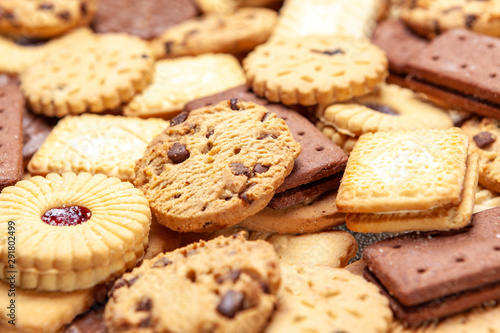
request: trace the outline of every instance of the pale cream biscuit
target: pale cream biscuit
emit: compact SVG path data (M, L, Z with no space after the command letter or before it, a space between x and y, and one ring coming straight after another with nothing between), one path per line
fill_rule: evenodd
M130 101L134 95L140 92L149 84L153 77L154 66L152 52L148 44L138 38L123 34L102 34L83 37L76 43L72 43L71 47L60 49L56 52L52 52L39 63L29 68L21 74L21 88L31 109L35 112L50 116L62 117L68 114L80 114L86 112L101 112L118 108L123 103Z
M172 118L182 110L185 104L191 100L211 95L245 83L245 76L242 69L237 60L233 56L225 54L205 54L195 57L183 57L175 59L169 59L158 61L155 65L155 72L153 83L142 93L134 97L124 110L124 114L128 116L151 117L155 116L168 118Z
M122 182L117 178L100 175L65 173L61 176L53 173L44 178L39 176L18 182L15 186L5 188L0 195L0 278L5 281L14 274L16 286L27 289L36 289L42 291L70 291L90 288L107 281L133 267L142 257L147 244L151 214L147 200L139 189L135 189L129 182ZM8 240L13 233L16 237L15 262L11 260ZM14 269L16 273L10 273Z
M168 122L161 119L143 119L118 116L85 114L80 116L69 116L61 119L35 154L28 165L28 170L35 175L45 175L52 172L59 173L70 171L77 173L82 172L89 172L93 174L104 174L110 177L117 177L122 180L133 181L135 162L141 157L149 142L164 129L168 126Z

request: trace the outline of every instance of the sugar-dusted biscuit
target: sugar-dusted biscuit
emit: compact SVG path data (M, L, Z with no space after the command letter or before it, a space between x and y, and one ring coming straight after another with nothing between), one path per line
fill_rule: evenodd
M500 192L500 121L492 118L481 118L483 119L474 118L466 122L461 126L462 130L469 135L471 144L471 150L479 155L479 183L486 188L492 191Z
M76 27L88 25L92 19L95 13L98 0L68 0L64 1L48 0L34 0L30 1L8 0L0 0L0 33L6 35L10 35L18 37L25 37L45 39L61 35Z
M272 246L264 241L247 241L243 235L235 235L230 237L219 237L208 242L202 241L156 257L146 261L140 266L116 281L113 287L110 299L105 308L106 327L110 333L125 332L197 332L201 331L238 332L261 332L273 311L281 278L277 257Z
M300 152L300 144L296 143L284 121L263 107L252 103L233 99L178 115L163 132L150 142L143 156L136 164L134 185L143 190L150 202L153 213L158 222L176 231L187 231L204 232L231 226L260 211L268 204L278 187L292 170L294 162Z
M270 39L290 38L301 37L312 35L349 35L359 38L370 38L372 32L376 25L376 20L385 8L385 0L310 0L306 2L299 0L287 0L281 9L278 23Z
M500 195L487 189L479 185L476 191L475 199L474 212L475 213L488 209L494 208L500 206Z
M384 80L387 74L387 60L384 53L377 47L364 39L358 39L351 36L323 36L315 35L274 41L259 46L244 59L243 63L247 78L247 83L257 95L262 96L273 102L281 102L287 105L299 104L306 106L344 101L370 92L376 85Z
M458 128L449 129L427 129L403 132L378 132L373 134L369 133L361 136L351 154L337 197L337 206L341 212L358 213L369 213L424 210L459 203L461 199L461 195L465 176L469 142L468 136Z
M18 181L22 179L23 171L22 144L23 145L22 125L24 102L22 94L18 87L14 85L0 86L0 191L5 187L13 185Z
M482 34L500 36L500 9L496 0L491 1L445 0L440 0L424 1L420 0L415 2L411 7L402 8L400 16L415 32L428 38L433 38L446 31L455 28L466 28Z
M27 290L20 288L15 288L15 292L12 292L13 289L9 284L2 281L0 284L0 331L9 333L14 332L22 332L33 333L37 332L46 333L58 333L65 325L70 323L76 316L88 310L96 300L96 297L105 297L105 292L101 286L87 289L69 292L44 292L33 290ZM15 309L10 317L11 312L9 306ZM11 300L15 301L12 306Z
M53 173L44 178L39 176L18 182L15 186L6 187L0 194L0 279L6 282L8 277L15 275L15 286L23 288L44 291L70 291L90 288L98 284L105 282L131 268L141 259L148 242L148 237L151 214L147 200L139 189L135 189L129 182L122 182L117 178L100 175L65 173L61 176ZM13 270L8 255L9 251L8 243L9 231L16 234L15 273L8 273Z
M379 293L376 287L362 278L343 269L323 266L305 266L281 265L282 275L282 281L275 311L263 333L284 332L388 332L392 320L392 315L386 298Z
M135 161L141 157L148 143L170 123L161 119L142 119L122 116L85 114L78 116L69 116L61 119L35 154L28 165L28 170L34 175L45 175L52 172L59 173L70 171L77 173L82 172L99 173L130 181L134 180L134 173Z
M30 107L34 112L50 116L62 117L68 114L80 114L86 112L101 112L119 107L123 103L128 102L136 94L142 91L153 78L153 60L151 50L147 44L138 38L122 34L104 34L102 35L90 35L83 37L76 43L72 43L70 47L58 50L45 57L42 61L24 71L21 76L21 87Z
M133 0L99 0L98 8L92 25L97 33L121 32L140 37L147 40L150 40L162 34L165 30L174 26L188 19L198 16L199 10L193 0L143 0L139 1Z
M183 57L175 59L167 59L159 61L155 64L155 72L153 83L146 88L144 92L134 97L124 110L124 115L131 116L147 117L158 116L172 118L181 111L186 103L194 99L207 96L245 83L245 76L242 69L237 60L233 56L225 54L206 54L195 57Z
M155 54L157 58L172 58L182 56L192 56L207 53L228 53L236 56L252 50L258 45L264 43L268 38L275 24L277 13L271 9L261 8L242 8L233 12L222 14L207 14L201 18L191 19L177 25L167 30L158 38L154 42Z

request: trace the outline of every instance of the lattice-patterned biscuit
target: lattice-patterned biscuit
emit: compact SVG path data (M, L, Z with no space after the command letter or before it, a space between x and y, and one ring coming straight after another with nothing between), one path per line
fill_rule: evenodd
M337 207L341 212L354 213L376 213L400 211L419 211L449 205L456 205L460 202L465 176L469 142L468 136L458 128L449 129L427 129L405 132L378 132L373 134L369 133L361 136L350 156L337 197Z
M377 47L364 39L357 39L352 36L311 36L273 41L259 46L245 58L243 62L248 84L258 96L264 96L272 102L281 102L288 105L300 104L306 106L344 101L370 92L376 85L384 80L387 74L387 60L384 53Z
M303 266L281 265L282 273L282 282L278 295L277 307L264 333L286 332L387 332L392 321L392 313L388 305L388 300L380 294L378 288L362 278L343 269L339 269L322 266Z
M85 114L80 116L69 116L59 121L40 148L35 154L28 165L28 170L34 175L45 175L52 172L59 173L70 171L77 173L82 172L89 172L93 174L103 174L120 178L122 180L133 181L135 161L141 157L149 142L164 129L168 126L168 122L160 119L144 119L107 115L99 115Z
M242 69L237 60L233 56L224 54L207 54L194 57L183 57L176 59L159 60L155 65L155 72L153 83L142 93L134 97L124 111L124 115L131 116L149 117L156 116L171 118L180 112L186 103L194 99L211 95L245 83L245 76Z
M106 281L132 267L141 259L148 242L148 236L151 213L146 199L140 190L134 188L130 183L100 175L65 173L61 176L53 173L44 178L39 176L18 182L15 186L5 188L0 195L0 278L5 281L11 275L10 271L15 270L15 283L17 287L47 291L70 291L89 288ZM16 235L16 261L13 269L9 260L8 236L13 229Z
M491 191L500 192L500 121L492 118L481 118L483 119L474 118L464 123L461 128L468 134L471 140L471 151L476 152L479 157L479 183Z
M109 333L124 332L224 332L261 332L274 309L275 296L281 280L277 257L271 245L263 241L247 241L243 235L235 235L231 237L219 237L208 242L202 241L146 261L139 267L115 282L110 299L106 306L105 313L106 325Z
M0 0L0 33L19 37L42 38L49 38L61 35L72 29L81 26L88 25L92 19L97 9L97 0L67 0L63 1L51 0Z
M180 114L171 121L171 126L167 128L149 144L144 155L137 163L135 185L143 190L150 202L152 210L158 222L173 230L186 232L190 231L201 232L224 228L238 223L247 217L256 214L268 204L278 187L292 170L294 162L300 152L300 145L294 141L291 133L283 120L268 111L265 107L233 99L215 105Z
M297 0L287 0L280 11L278 23L270 39L290 38L301 37L311 35L334 35L338 34L347 35L360 38L370 38L373 31L376 25L376 21L385 9L385 0L311 0L307 1Z
M372 213L350 213L346 214L346 225L351 231L376 233L383 232L389 232L394 233L408 231L419 231L440 230L459 229L465 227L470 221L474 208L474 200L478 179L478 158L476 154L471 154L467 161L467 168L460 199L460 202L456 205L441 207L415 212Z
M156 58L172 58L191 55L192 56L207 53L227 53L237 55L253 50L256 46L265 42L268 38L274 26L277 15L275 11L263 8L243 8L233 12L222 14L208 14L202 17L185 21L169 29L153 42Z
M152 79L154 71L152 53L148 44L138 38L122 34L105 34L101 35L91 35L80 39L78 43L72 43L71 47L60 49L43 58L44 59L21 74L21 87L29 105L34 112L50 116L62 117L68 114L78 114L86 112L100 112L117 108L123 103L129 101L137 93L141 92Z

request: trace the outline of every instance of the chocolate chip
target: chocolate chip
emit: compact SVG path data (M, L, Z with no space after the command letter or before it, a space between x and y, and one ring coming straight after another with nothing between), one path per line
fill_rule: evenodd
M52 10L54 6L53 4L49 3L43 3L38 6L38 9L43 10Z
M146 328L151 327L152 323L152 318L153 317L149 316L148 317L144 319L139 323L139 327L142 328Z
M170 121L170 126L175 126L180 124L184 122L185 122L188 117L188 113L187 112L183 112L181 113L175 117Z
M63 20L65 21L69 21L71 16L69 12L68 11L65 11L58 13L57 16L58 17Z
M232 173L235 175L239 176L240 175L244 175L249 178L253 176L252 172L244 165L241 163L239 163L235 162L230 165Z
M152 301L149 297L145 297L137 304L136 311L150 311L152 307Z
M260 140L271 137L272 139L276 139L277 137L276 135L269 133L264 133L266 134L261 134L258 138L258 140Z
M239 278L241 274L241 271L239 270L235 270L237 271L230 271L227 275L221 276L216 277L216 282L219 284L221 284L226 281L236 282Z
M331 56L338 54L345 54L345 53L342 49L336 48L338 49L326 50L325 51L313 49L310 52L323 54Z
M112 296L114 292L118 289L126 286L130 287L139 277L137 276L128 280L121 278L117 279L114 283L112 287L109 292L109 295Z
M213 224L213 222L206 222L203 224L203 228L207 228L209 226Z
M253 183L243 189L243 191L239 193L238 197L248 204L254 203L253 202L253 200L249 197L248 192L248 191L257 184Z
M169 41L168 40L165 44L165 51L167 55L171 54L172 52L172 47L174 43L175 42Z
M82 15L85 16L88 14L88 9L87 4L86 2L82 2L80 6L80 10Z
M149 59L149 56L145 54L141 54L141 58L145 59Z
M231 291L226 292L219 303L217 307L217 311L223 316L228 318L232 318L243 308L244 296L243 292L229 290Z
M172 261L165 257L163 257L154 262L156 263L154 263L152 266L154 268L159 268L167 266L173 263L172 262Z
M230 108L233 110L239 110L241 109L237 106L238 100L239 99L233 98L231 99L230 100Z
M254 171L259 174L267 172L269 169L269 167L267 166L265 166L259 163L257 163L254 168Z
M481 132L473 137L474 140L477 146L482 149L494 142L496 141L496 139L491 133L487 132Z
M468 28L471 29L473 25L478 18L478 16L473 14L470 14L465 16L465 23Z
M263 117L261 118L261 122L265 122L266 119L267 121L268 116L269 118L270 112L266 112L268 113L265 113Z
M270 286L265 282L261 281L260 283L263 291L265 294L271 294Z
M173 145L169 150L167 154L168 158L173 162L175 163L179 163L183 162L190 157L190 153L189 152L184 145L176 142Z
M363 105L371 109L379 112L385 114L394 116L398 116L399 114L400 113L396 111L390 107L386 105L372 102L368 102Z
M208 129L206 136L207 139L211 137L214 133L214 130L212 129Z

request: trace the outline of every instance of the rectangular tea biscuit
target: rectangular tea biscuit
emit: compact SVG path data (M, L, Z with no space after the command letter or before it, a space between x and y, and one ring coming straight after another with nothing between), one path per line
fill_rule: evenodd
M22 179L23 173L23 165L22 146L23 142L22 127L22 120L24 108L24 101L20 89L14 85L8 85L0 87L0 191L5 187L13 185L18 181Z
M384 232L391 232L395 233L409 230L416 231L442 230L457 229L464 227L469 223L473 210L475 193L477 186L479 173L478 158L477 154L471 154L467 161L467 169L460 202L457 206L452 206L440 207L420 212L395 213L384 213L372 214L368 213L346 214L346 225L350 230L358 232L369 232L373 233Z
M77 173L88 172L95 174L99 173L129 181L133 181L135 163L143 154L148 143L165 128L168 126L168 122L161 119L147 119L131 118L108 115L103 116L90 114L86 114L79 116L69 116L61 119L41 147L35 154L28 165L28 170L34 175L45 175L52 172L59 173L70 171Z
M382 132L363 134L359 139L350 156L339 191L337 199L337 206L341 212L352 213L377 213L403 211L420 211L448 205L457 205L460 201L465 175L469 139L458 127L449 129L427 129L403 132Z

